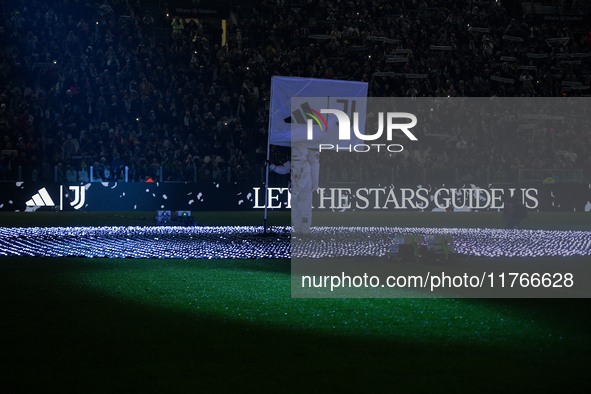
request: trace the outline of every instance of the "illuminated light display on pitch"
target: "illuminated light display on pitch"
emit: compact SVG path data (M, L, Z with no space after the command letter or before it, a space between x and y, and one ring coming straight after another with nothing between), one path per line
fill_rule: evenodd
M260 237L256 235L263 232L262 227L248 227L232 226L218 227L153 226L149 227L75 227L29 228L0 228L0 256L88 257L129 258L168 258L237 259L290 258L289 229L282 227L272 227L273 237Z
M398 235L412 235L419 236L438 235L453 236L454 242L454 252L458 254L482 257L536 257L553 256L557 257L578 256L591 256L591 231L563 231L465 228L414 228L392 227L345 227L331 228L325 227L313 229L313 237L293 244L292 249L292 257L303 258L315 258L357 256L386 256L390 254L389 250Z
M0 228L0 256L92 257L126 258L237 259L285 258L298 257L312 258L370 256L379 257L388 255L392 244L398 235L453 235L455 253L472 256L493 257L591 256L591 231L562 231L528 230L435 228L369 227L312 227L312 237L307 237L294 243L290 242L290 228L285 226L271 227L273 235L260 236L263 231L262 227L233 226L217 227L155 227L62 227L40 228Z

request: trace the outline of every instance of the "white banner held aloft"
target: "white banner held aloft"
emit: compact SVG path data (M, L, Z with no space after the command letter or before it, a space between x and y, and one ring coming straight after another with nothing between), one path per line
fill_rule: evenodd
M487 28L471 27L470 26L469 31L485 33L489 33L490 31L491 30Z
M546 53L542 54L530 53L526 53L526 56L529 58L535 58L539 59L548 58L549 56L550 55Z
M386 59L386 63L405 63L409 61L409 59L405 57L387 57Z
M454 48L451 46L443 46L431 45L430 48L432 50L441 50L445 51L447 50L451 50Z
M269 144L284 146L292 146L292 125L296 130L300 125L305 129L307 125L307 119L311 118L306 112L306 107L319 112L322 109L337 109L341 111L355 107L355 112L360 113L360 119L365 120L365 102L368 90L368 83L364 82L342 81L336 80L290 77L276 77L272 77L269 140ZM296 97L315 98L307 101L308 105L292 112L291 107L291 99ZM335 116L324 116L327 123L322 129L326 132L338 131ZM342 98L358 98L362 101L354 104L350 99L346 104ZM318 146L318 141L309 141L311 146ZM315 123L314 128L320 130L320 126ZM332 138L327 134L324 138Z
M499 76L491 76L490 79L496 81L500 82L513 84L514 83L514 79L498 77Z
M393 54L405 54L412 53L412 50L410 49L396 49L390 52Z
M561 121L565 118L562 116L553 116L549 115L533 114L524 114L520 116L520 117L524 119L535 120L556 120Z
M371 75L374 77L402 77L406 75L404 73L388 72L375 72Z
M549 45L553 43L566 43L571 39L568 37L563 37L561 38L556 38L546 39L546 43Z
M562 81L561 84L563 86L579 86L583 84L581 82L571 81Z
M503 34L502 39L515 42L523 42L523 38L521 37L506 35L504 35Z

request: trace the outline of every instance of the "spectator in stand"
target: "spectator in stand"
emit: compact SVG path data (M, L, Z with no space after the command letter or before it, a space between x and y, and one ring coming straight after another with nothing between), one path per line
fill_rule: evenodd
M68 170L66 172L66 179L68 183L73 183L77 181L77 172L72 166L68 166Z
M564 155L567 165L568 168L573 168L573 167L575 164L578 157L576 153L575 154L572 148Z
M583 163L582 169L583 175L583 182L587 182L591 183L591 156L589 156L587 160Z
M184 27L183 21L178 17L180 16L175 16L174 19L171 24L173 31L173 38L177 39L181 38Z

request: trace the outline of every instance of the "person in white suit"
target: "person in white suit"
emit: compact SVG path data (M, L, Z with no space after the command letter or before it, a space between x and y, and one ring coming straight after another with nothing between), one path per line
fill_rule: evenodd
M291 182L290 186L291 198L292 222L295 234L309 234L310 230L312 215L312 194L318 188L319 168L319 151L308 150L305 146L300 145L292 147L292 159L281 166L270 165L270 169L280 174L286 174L291 172Z

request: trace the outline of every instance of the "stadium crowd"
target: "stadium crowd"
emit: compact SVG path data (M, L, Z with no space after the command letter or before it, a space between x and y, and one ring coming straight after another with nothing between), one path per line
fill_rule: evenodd
M368 81L370 97L574 97L589 94L591 33L586 34L566 23L535 23L523 17L514 19L498 0L462 1L430 0L319 0L251 0L235 6L227 22L226 43L222 45L221 21L210 19L181 19L169 9L159 10L155 2L132 0L106 0L98 4L90 0L7 0L0 28L0 133L1 137L0 180L59 180L64 182L124 180L126 167L129 181L159 180L170 181L259 181L265 164L271 76L278 75ZM433 180L451 182L460 179L515 182L519 168L558 169L582 168L583 177L591 180L591 138L585 113L577 123L547 125L542 131L514 129L503 136L475 128L423 136L403 153L378 159L357 173L338 172L340 156L323 153L321 177L325 180L377 179L384 173L406 182ZM288 159L289 150L271 146L271 162L280 163Z

